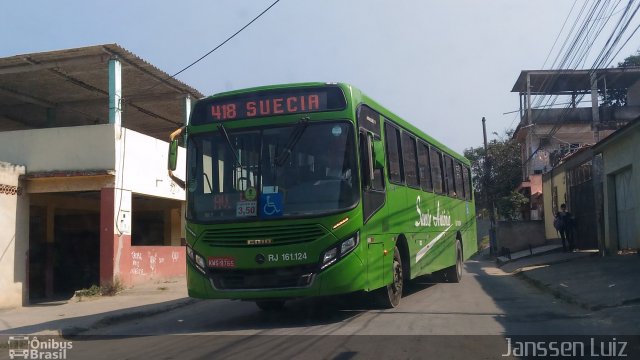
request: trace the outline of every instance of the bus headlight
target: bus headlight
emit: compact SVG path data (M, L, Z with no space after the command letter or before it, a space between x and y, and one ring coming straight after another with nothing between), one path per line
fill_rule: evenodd
M195 259L196 265L198 265L201 269L205 269L206 268L206 264L204 258L201 256L197 254L195 254Z
M204 274L206 274L206 262L204 258L200 255L195 252L191 246L187 245L186 248L186 254L189 261L194 265L197 270Z
M321 268L323 268L335 262L337 253L338 253L338 249L334 247L326 251L323 255L322 265Z
M346 254L355 248L355 247L357 243L357 233L356 235L342 242L341 247L340 253L342 254Z
M359 242L359 233L355 233L354 235L343 241L336 246L330 248L323 253L321 257L321 261L320 270L324 269L337 261L345 256L349 253L356 248Z

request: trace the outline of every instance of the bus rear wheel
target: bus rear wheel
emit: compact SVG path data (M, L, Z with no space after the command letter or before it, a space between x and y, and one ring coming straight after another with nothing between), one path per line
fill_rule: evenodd
M274 311L279 311L283 309L284 307L285 301L283 300L259 300L261 301L256 301L256 304L259 309L263 311L273 312Z
M401 256L397 246L394 250L392 270L393 276L392 282L387 286L377 290L374 294L377 301L378 305L384 308L394 308L399 305L403 290L404 280L404 276Z
M454 265L444 270L443 273L445 281L451 283L459 283L462 278L463 256L462 252L462 248L460 240L456 240L456 259Z

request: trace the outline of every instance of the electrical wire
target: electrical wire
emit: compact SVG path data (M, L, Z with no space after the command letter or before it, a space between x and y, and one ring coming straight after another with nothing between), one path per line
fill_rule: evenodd
M276 0L268 7L260 13L249 22L221 43L208 52L179 71L174 74L169 77L173 78L192 67L193 66L214 52L224 45L248 27L266 13L277 4L281 0Z
M634 0L629 0L624 8L620 11L618 7L622 0L618 0L615 4L611 2L595 1L591 7L587 7L588 1L584 3L551 66L552 69L575 69L583 67L591 50L610 20L617 14L623 12L617 21L603 46L590 67L590 73L595 73L597 69L610 64L640 28L640 24L635 28L618 49L617 47L640 8L640 3L632 11ZM541 94L551 89L556 82L558 77L551 76L539 88L540 95L536 95L535 108L542 107L549 107L562 104L556 104L560 95L545 96ZM566 121L568 114L571 110L571 106L564 108L559 118L547 135L552 138ZM557 43L560 36L575 6L575 1L544 63L544 67ZM584 92L575 98L575 103L580 103L585 96ZM535 150L523 163L523 165L528 163L539 149ZM542 105L546 100L546 104Z

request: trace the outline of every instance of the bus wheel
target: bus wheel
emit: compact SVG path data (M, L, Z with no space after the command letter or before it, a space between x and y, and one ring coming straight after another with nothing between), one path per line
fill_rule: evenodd
M259 301L256 301L256 303L257 307L263 311L279 311L283 309L284 307L285 301L283 300L263 300Z
M395 308L399 303L402 295L404 280L402 261L398 248L394 247L394 253L392 270L393 274L393 279L392 283L376 291L375 295L380 306L384 308Z
M460 240L456 240L456 261L454 265L444 270L444 276L447 282L454 283L458 283L462 280L463 257L461 244Z

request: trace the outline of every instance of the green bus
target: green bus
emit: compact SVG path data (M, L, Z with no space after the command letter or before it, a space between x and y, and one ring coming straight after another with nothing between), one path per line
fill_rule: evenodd
M254 300L262 310L280 309L288 299L342 294L360 291L369 292L381 307L398 306L405 282L425 274L436 274L446 281L459 282L462 274L462 262L477 251L475 213L469 161L386 109L354 87L340 83L302 83L260 87L222 93L196 101L187 125L172 134L169 150L169 175L186 190L186 238L188 293L195 298ZM176 168L178 141L182 137L186 148L186 179L182 180L172 173Z

